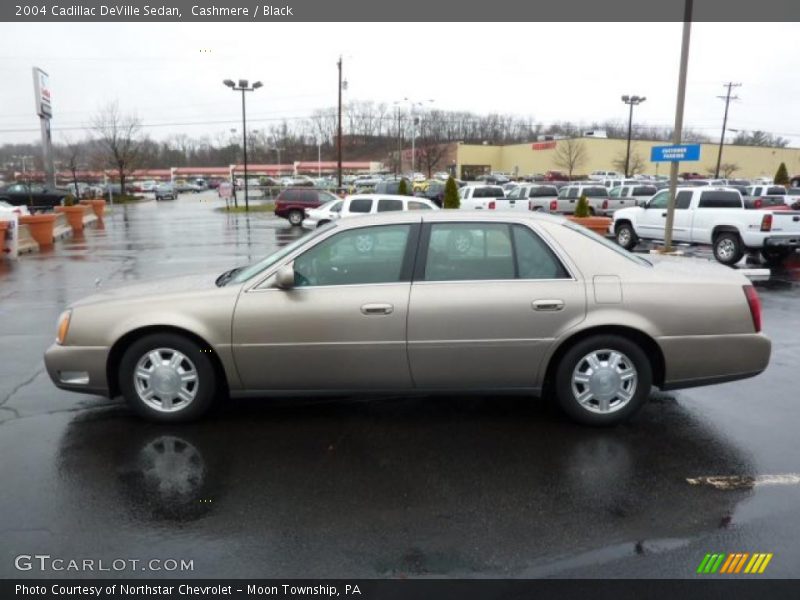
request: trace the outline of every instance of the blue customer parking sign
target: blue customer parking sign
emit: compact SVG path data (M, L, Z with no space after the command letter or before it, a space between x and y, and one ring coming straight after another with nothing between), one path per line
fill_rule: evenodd
M684 145L662 146L651 147L651 162L671 162L700 161L700 144L686 144Z

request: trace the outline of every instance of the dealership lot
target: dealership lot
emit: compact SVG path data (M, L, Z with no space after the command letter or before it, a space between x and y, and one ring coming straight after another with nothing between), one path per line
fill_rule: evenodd
M792 475L798 473L796 423L800 422L796 376L799 285L794 271L781 269L759 288L764 308L764 329L774 342L770 368L757 379L657 395L628 425L601 431L573 425L543 403L516 397L469 397L233 401L202 422L185 425L156 425L136 419L119 401L58 391L46 375L40 356L53 339L56 319L66 304L100 289L184 274L224 270L259 258L303 233L269 214L222 214L214 192L165 201L115 207L104 227L58 245L55 250L0 263L0 441L4 493L0 498L0 525L4 538L0 566L3 576L58 576L64 573L17 572L13 563L17 554L48 554L65 558L193 560L193 573L170 572L169 576L323 576L356 577L451 576L474 577L601 576L690 577L707 552L774 552L767 576L792 576L798 560L800 486L790 484L737 485L725 490L686 482L695 477ZM129 576L160 576L151 572L124 572Z

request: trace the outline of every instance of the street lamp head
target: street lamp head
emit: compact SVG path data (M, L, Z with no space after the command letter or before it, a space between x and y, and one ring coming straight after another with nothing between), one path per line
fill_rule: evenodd
M630 99L631 98L627 95L623 95L621 98L621 99L624 103L628 103Z
M238 83L238 84L240 88L244 88L248 87L248 80L244 79L240 79Z
M235 85L234 81L230 80L231 79L227 79L223 81L223 84L228 87L233 88Z
M258 81L256 82L254 82L252 86L254 88L252 89L257 89L263 86L262 82Z

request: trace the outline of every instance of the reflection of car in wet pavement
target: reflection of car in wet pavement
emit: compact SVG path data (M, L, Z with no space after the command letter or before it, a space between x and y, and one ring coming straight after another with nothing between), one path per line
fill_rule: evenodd
M387 399L373 402L331 401L320 403L281 401L271 405L247 401L219 416L220 422L166 428L131 419L113 408L71 421L60 444L59 468L65 488L63 521L79 524L83 515L92 514L92 528L120 532L115 543L139 553L153 536L175 535L204 577L234 572L243 576L357 576L444 575L524 576L529 569L540 569L564 555L626 546L631 557L640 545L658 545L662 539L682 542L718 529L749 491L726 491L690 486L685 479L710 473L752 473L745 457L668 397L661 396L639 415L636 426L612 431L582 429L555 417L548 410L514 398ZM80 535L60 537L58 551L81 553L87 540Z

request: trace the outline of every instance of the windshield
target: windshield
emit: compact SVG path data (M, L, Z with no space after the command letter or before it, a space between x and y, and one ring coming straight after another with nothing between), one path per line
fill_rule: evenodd
M652 267L652 263L640 256L626 250L617 244L594 232L584 227L568 221L562 224L572 230L580 233L600 243L610 249L636 263L645 266Z
M304 236L281 248L276 252L259 261L248 266L239 268L225 283L242 283L261 273L297 249L305 245L321 234L335 227L335 223L332 222L319 227L309 234Z

